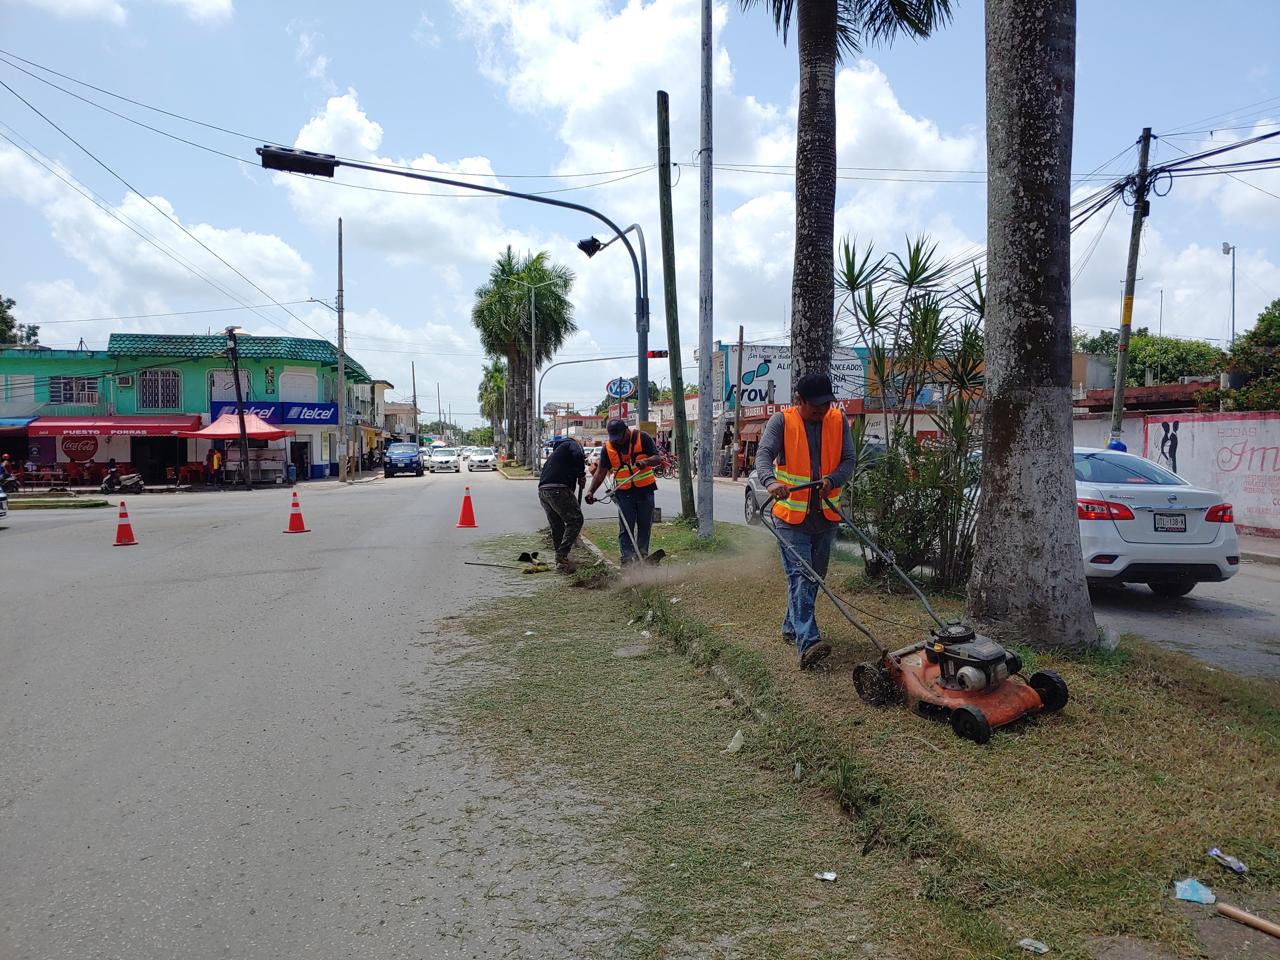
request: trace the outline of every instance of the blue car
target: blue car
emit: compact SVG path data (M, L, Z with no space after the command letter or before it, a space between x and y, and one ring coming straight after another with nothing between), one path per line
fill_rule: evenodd
M414 443L392 443L386 449L384 457L384 477L390 478L399 473L411 473L421 478L424 474L424 466L422 456L418 445Z

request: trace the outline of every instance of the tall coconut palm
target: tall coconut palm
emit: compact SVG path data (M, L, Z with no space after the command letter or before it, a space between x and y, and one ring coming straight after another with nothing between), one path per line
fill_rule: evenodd
M784 43L795 15L799 69L799 88L795 182L796 213L792 295L791 339L793 378L829 370L833 345L834 287L834 217L837 180L835 83L837 66L843 57L859 52L864 43L889 43L901 36L923 39L950 20L953 0L739 0L744 10L762 5L769 12Z
M495 448L505 446L505 438L503 428L507 387L506 365L504 360L495 357L484 367L477 395L481 415L488 420L492 429Z
M990 630L1051 647L1089 647L1099 638L1082 568L1072 458L1070 288L1070 171L1072 155L1076 27L1075 0L986 0L986 38L988 212L983 469L973 575L969 587L969 612Z
M574 273L563 265L552 263L546 251L517 257L509 246L495 261L487 281L477 290L472 312L473 323L479 332L482 348L491 356L505 358L507 378L506 416L508 424L508 436L518 458L532 465L536 451L527 449L534 386L531 374L531 333L536 351L532 362L540 365L549 359L577 329L569 296L574 280Z

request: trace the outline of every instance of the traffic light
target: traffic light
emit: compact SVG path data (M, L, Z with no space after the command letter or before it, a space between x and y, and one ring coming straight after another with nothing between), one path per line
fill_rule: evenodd
M666 350L649 350L647 353L647 357L652 358L667 358L670 352Z

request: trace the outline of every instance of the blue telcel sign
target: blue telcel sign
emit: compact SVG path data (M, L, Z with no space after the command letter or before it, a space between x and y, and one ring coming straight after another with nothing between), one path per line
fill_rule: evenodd
M337 425L338 421L337 403L246 401L244 407L246 413L253 413L265 421L272 424ZM212 401L211 406L211 419L216 419L224 413L236 411L236 401Z

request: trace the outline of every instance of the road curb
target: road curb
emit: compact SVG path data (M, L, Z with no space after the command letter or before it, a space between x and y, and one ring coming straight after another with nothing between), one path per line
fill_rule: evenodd
M534 476L522 477L515 477L508 475L500 466L496 471L506 479L513 481L529 481L536 480L539 478Z
M1246 552L1242 551L1239 556L1241 560L1270 565L1280 565L1280 555Z

